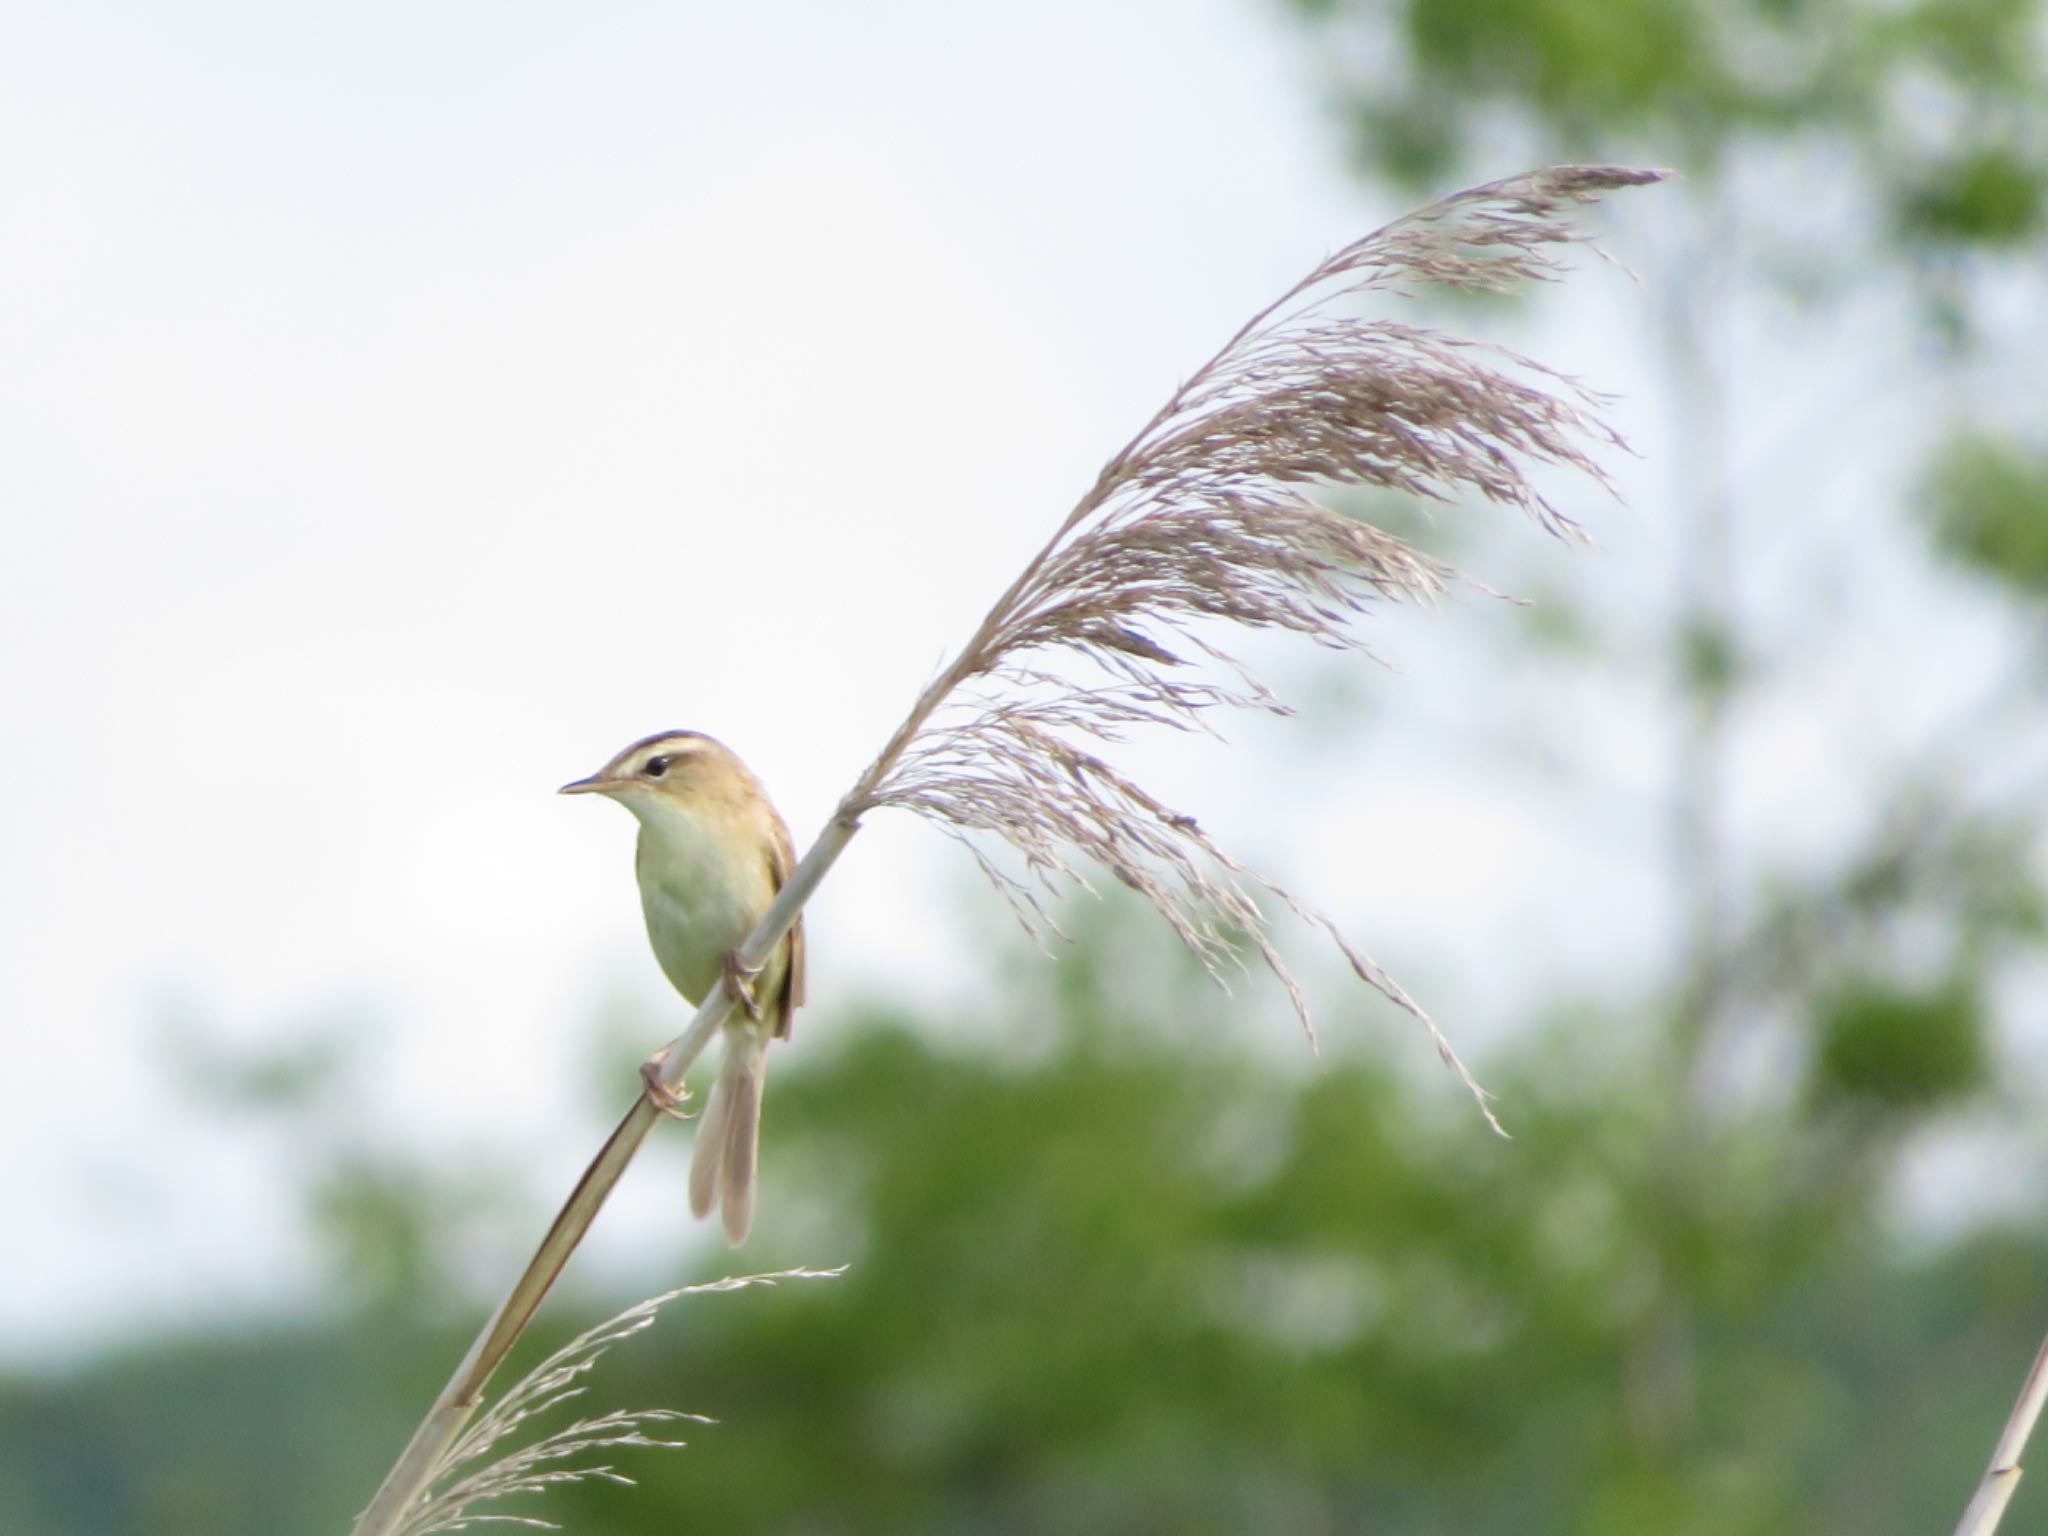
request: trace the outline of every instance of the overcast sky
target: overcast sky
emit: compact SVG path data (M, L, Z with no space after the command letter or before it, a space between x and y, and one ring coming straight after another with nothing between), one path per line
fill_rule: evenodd
M275 1180L203 1129L162 1071L167 1016L246 1042L356 1016L383 1023L378 1100L396 1135L530 1147L542 1188L566 1184L588 1133L587 1024L621 995L659 1020L671 1006L640 935L626 815L551 793L639 734L683 724L719 734L751 761L805 841L929 675L1108 455L1239 321L1328 250L1397 212L1347 181L1300 39L1253 0L1056 0L1019 14L930 2L859 6L791 5L16 5L0 10L0 519L0 1010L10 1054L0 1135L0 1214L32 1259L0 1267L0 1349L33 1358L106 1331L288 1298L296 1278ZM1661 914L1631 826L1606 847L1565 844L1511 797L1420 757L1382 749L1369 771L1311 753L1300 765L1319 820L1278 826L1229 764L1183 771L1204 819L1278 848L1296 882L1396 965L1450 923L1488 957L1519 944L1564 965L1654 936ZM814 1001L915 975L939 991L967 986L962 860L935 835L877 820L813 909ZM1554 361L1627 392L1646 299L1612 269L1589 272ZM1372 671L1358 697L1459 717L1463 687L1513 689L1416 650L1398 629L1402 678ZM1666 555L1639 518L1610 511L1594 561L1632 582ZM1646 737L1606 754L1615 785L1640 787L1657 769ZM1656 423L1628 423L1654 464Z

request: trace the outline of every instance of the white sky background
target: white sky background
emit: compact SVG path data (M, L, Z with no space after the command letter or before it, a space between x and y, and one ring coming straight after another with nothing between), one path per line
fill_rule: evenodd
M1301 40L1256 0L1057 0L1020 15L935 3L851 7L793 5L13 6L0 14L0 691L0 1015L9 1061L0 1132L0 1218L29 1261L0 1265L0 1351L27 1359L127 1327L275 1302L301 1280L276 1191L245 1140L215 1136L160 1078L167 1010L246 1041L358 1011L389 1025L379 1063L393 1137L521 1148L542 1191L566 1188L590 1137L587 1025L606 998L670 1008L640 934L625 815L551 794L639 733L684 724L720 734L761 772L804 842L926 678L1116 446L1241 319L1321 255L1393 213L1345 180ZM1253 774L1284 772L1282 737L1261 729L1248 753L1173 773L1204 820L1241 834L1414 983L1482 1018L1529 974L1607 973L1662 935L1647 820L1617 822L1606 845L1576 843L1510 784L1381 739L1372 756L1318 738L1278 819L1248 796ZM965 862L940 838L884 816L861 838L814 908L814 1001L917 975L957 995L968 984ZM1364 676L1362 732L1391 732L1405 709L1457 729L1529 701L1411 625L1389 632L1406 677ZM1646 296L1597 268L1582 275L1548 356L1628 393ZM1666 535L1596 503L1603 553L1549 552L1525 529L1515 559L1661 601ZM1584 702L1584 729L1612 733L1607 791L1654 783L1661 746L1608 700ZM1782 723L1808 830L1824 836L1841 787L1810 778L1812 714ZM1654 464L1655 422L1627 424Z

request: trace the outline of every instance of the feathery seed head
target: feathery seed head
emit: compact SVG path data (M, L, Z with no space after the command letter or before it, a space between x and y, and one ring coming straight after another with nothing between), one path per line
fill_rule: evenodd
M1565 467L1607 484L1591 450L1622 441L1598 416L1601 398L1533 360L1415 324L1347 315L1340 301L1426 283L1485 293L1559 274L1558 249L1583 240L1568 215L1607 190L1661 180L1662 172L1568 165L1504 180L1447 197L1340 250L1244 326L1109 463L840 809L846 821L881 805L911 809L963 841L1032 931L1058 930L1042 902L1098 867L1142 894L1218 979L1249 950L1276 974L1313 1039L1305 998L1274 946L1260 892L1329 934L1357 975L1422 1021L1484 1108L1485 1097L1419 1005L1326 919L1230 857L1191 818L1161 803L1093 750L1143 725L1205 730L1216 707L1288 711L1212 639L1218 621L1298 633L1328 647L1364 650L1353 623L1379 601L1433 601L1459 573L1383 530L1330 509L1314 493L1318 486L1363 486L1445 501L1471 495L1522 510L1553 535L1583 536L1530 478L1538 467ZM1021 876L994 861L987 840L1005 842L1023 861ZM1206 681L1196 668L1219 664L1229 681Z

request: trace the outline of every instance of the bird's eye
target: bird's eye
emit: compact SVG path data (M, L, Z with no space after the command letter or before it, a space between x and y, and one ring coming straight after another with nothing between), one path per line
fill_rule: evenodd
M645 775L652 778L659 778L663 776L671 764L672 758L667 755L658 755L648 760L643 769Z

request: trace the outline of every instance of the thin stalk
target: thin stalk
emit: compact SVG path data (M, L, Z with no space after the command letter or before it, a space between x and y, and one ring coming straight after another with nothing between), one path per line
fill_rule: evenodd
M2048 1396L2048 1340L2044 1340L2009 1416L1986 1471L1957 1526L1954 1536L1990 1536L1996 1529L2024 1474L2019 1460Z
M353 1536L392 1536L424 1497L444 1456L479 1404L488 1381L519 1338L662 1113L643 1092L588 1167L529 1262L436 1399L353 1530ZM837 818L822 832L739 951L744 964L758 965L793 924L799 911L859 827L856 819ZM684 1034L668 1047L661 1058L660 1079L671 1090L677 1088L734 1006L721 981L711 988Z

